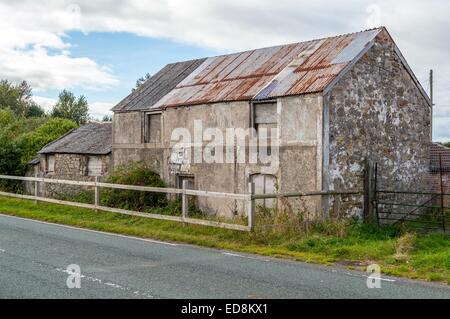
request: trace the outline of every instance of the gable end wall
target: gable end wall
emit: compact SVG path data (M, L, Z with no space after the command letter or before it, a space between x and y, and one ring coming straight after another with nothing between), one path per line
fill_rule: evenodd
M426 187L426 180L429 162L428 156L431 139L431 110L427 102L395 52L395 45L385 31L378 36L374 45L337 84L325 99L325 105L329 118L329 126L324 130L328 133L329 157L324 167L328 167L324 173L328 175L325 187L333 190L341 190L358 188L362 189L364 160L367 156L378 163L379 188L400 189L412 189L416 190ZM362 214L361 198L343 203L347 210L356 214Z

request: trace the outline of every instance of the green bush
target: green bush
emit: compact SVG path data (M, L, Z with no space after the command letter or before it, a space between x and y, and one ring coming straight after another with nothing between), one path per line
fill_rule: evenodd
M27 162L31 160L36 154L42 148L49 143L57 139L71 130L78 127L75 123L69 120L65 119L55 118L51 118L41 125L34 130L26 133L19 137L18 140L24 151L22 161Z
M166 194L162 193L145 192L139 191L104 188L101 192L101 205L137 211L145 211L153 208L165 206L167 203ZM114 173L109 176L106 181L107 183L122 184L156 187L165 187L166 185L159 175L151 170L142 162L135 162L120 166L115 169Z
M21 162L20 159L23 153L21 149L13 142L3 140L2 142L0 139L0 174L5 175L14 175L19 176L24 174L26 170L26 165ZM22 181L4 180L0 180L0 189L5 191L12 192L22 192Z

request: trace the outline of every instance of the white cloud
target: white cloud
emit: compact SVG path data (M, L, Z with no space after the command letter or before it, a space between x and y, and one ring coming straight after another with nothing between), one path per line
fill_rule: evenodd
M62 53L55 55L50 55L45 48L39 47L30 50L0 49L0 73L2 77L17 82L26 79L36 91L43 91L47 89L58 89L78 87L82 87L88 89L99 89L114 86L117 82L108 69L101 67L89 58L73 58L66 54Z
M450 120L450 116L446 117L439 117L434 119L434 121L433 140L443 142L449 142L450 140L449 127Z
M33 96L32 98L34 102L35 102L39 105L44 108L45 111L50 111L55 104L56 104L57 100L53 98L44 97L40 96Z
M73 6L57 6L49 2L45 4L38 4L33 1L18 1L12 2L8 1L0 3L0 77L16 82L26 80L38 91L44 91L48 89L58 89L79 87L89 89L106 89L118 84L118 79L114 77L109 69L98 65L95 61L85 57L77 58L70 56L71 44L64 41L66 31L80 29L79 16L70 11Z
M115 105L114 103L104 102L96 102L89 104L90 112L91 115L97 118L100 118L104 116L105 115L110 115L113 113L109 110Z
M75 5L72 1L47 0L44 4L29 0L4 0L0 5L0 76L16 79L28 79L33 86L41 89L74 86L102 88L109 87L117 83L110 70L103 68L88 58L75 58L70 56L71 44L67 42L64 36L68 31L79 30L86 32L127 32L148 37L165 38L180 42L227 51L234 51L290 42L294 42L360 30L378 24L386 25L425 88L429 69L434 67L436 74L435 96L437 106L450 106L450 66L448 33L450 29L450 2L446 0L423 1L419 0L343 0L329 1L283 0L271 1L249 0L154 0L150 2L142 0L119 1L113 0L77 0ZM444 125L439 128L440 135L450 137L450 131ZM438 111L436 116L441 119L448 111ZM50 54L48 49L56 50L57 54Z

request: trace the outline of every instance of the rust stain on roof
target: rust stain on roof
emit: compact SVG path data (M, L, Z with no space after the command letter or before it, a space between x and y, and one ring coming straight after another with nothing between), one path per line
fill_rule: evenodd
M233 101L270 99L282 96L321 92L372 42L382 29L381 28L361 32L317 40L260 49L208 58L172 90L155 104L154 107L167 107Z

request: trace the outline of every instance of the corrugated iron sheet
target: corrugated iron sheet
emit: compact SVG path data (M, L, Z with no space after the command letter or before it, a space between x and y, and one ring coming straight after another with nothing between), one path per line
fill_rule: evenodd
M208 58L170 92L155 104L155 107L169 107L231 101L269 99L283 96L319 92L323 91L379 33L381 28L367 31L318 40L254 50Z

